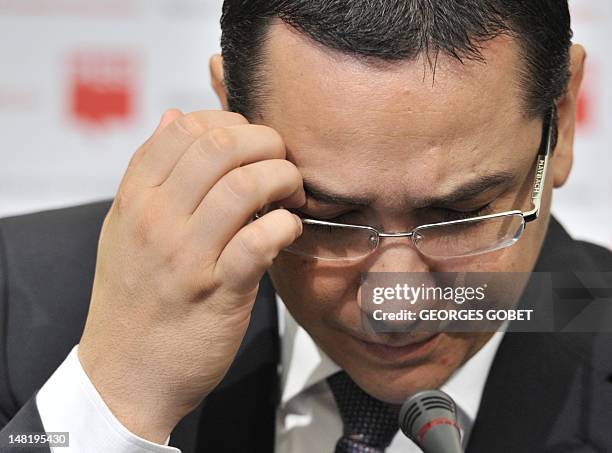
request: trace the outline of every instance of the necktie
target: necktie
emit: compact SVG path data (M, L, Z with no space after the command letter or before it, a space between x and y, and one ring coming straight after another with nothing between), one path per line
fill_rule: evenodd
M328 378L328 384L334 396L344 425L343 434L336 445L335 453L383 453L388 446L399 429L398 422L398 416L399 406L388 404L374 398L366 393L353 382L346 372L339 372Z

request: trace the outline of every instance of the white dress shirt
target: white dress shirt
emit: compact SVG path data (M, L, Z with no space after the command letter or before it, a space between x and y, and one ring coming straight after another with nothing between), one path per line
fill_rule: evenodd
M281 377L281 400L276 419L276 453L289 453L333 452L335 445L342 433L342 422L335 403L333 395L325 379L341 369L317 346L312 338L293 318L284 307L284 305L277 295L282 339L281 346L281 362L283 367ZM440 389L448 394L456 403L458 415L458 423L462 429L462 442L465 448L478 410L484 387L492 362L504 333L500 331L493 334L491 338L471 359L453 373L449 379ZM421 453L420 449L399 430L385 453Z
M65 360L38 392L36 402L43 426L46 432L69 432L69 447L51 447L51 453L180 453L180 449L159 445L136 436L128 430L119 422L106 405L83 369L77 355L76 345Z
M281 400L276 419L276 453L291 453L332 452L342 432L342 423L332 395L326 383L326 378L338 371L339 367L321 351L306 331L293 319L277 295L281 341ZM180 449L150 442L137 436L126 429L114 416L97 391L80 364L76 345L66 359L38 392L36 401L45 432L69 432L70 447L51 448L52 453L179 453ZM463 430L463 441L465 445L476 416L489 369L503 335L499 331L464 365L440 388L453 398L458 408L458 421ZM421 450L399 431L386 453L415 453Z

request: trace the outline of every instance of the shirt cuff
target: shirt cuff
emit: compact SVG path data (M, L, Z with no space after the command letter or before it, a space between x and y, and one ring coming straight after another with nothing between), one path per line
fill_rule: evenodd
M69 447L51 448L51 453L75 453L79 452L98 453L182 453L179 449L170 446L161 445L146 440L132 433L119 422L104 402L80 364L77 354L78 344L72 350L65 360L37 393L36 402L45 432L69 432Z

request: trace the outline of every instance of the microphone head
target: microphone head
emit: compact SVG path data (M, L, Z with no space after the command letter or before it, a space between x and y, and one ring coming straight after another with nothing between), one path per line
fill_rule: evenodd
M404 434L412 440L426 453L463 453L460 436L460 431L456 419L456 407L454 401L445 393L439 390L425 390L412 395L402 404L399 415L399 425Z

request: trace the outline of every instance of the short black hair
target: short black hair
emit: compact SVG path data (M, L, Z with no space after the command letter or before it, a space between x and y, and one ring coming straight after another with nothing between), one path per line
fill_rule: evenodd
M429 58L443 52L460 60L466 59L481 60L480 45L498 36L507 35L517 40L525 63L521 71L521 87L524 93L525 112L529 117L546 116L556 100L564 95L569 79L569 53L572 37L570 15L567 0L224 0L221 22L222 35L221 44L229 109L251 119L256 110L265 81L258 70L263 62L262 50L270 22L274 19L279 19L313 40L329 48L367 60L391 62L415 58L423 53Z

